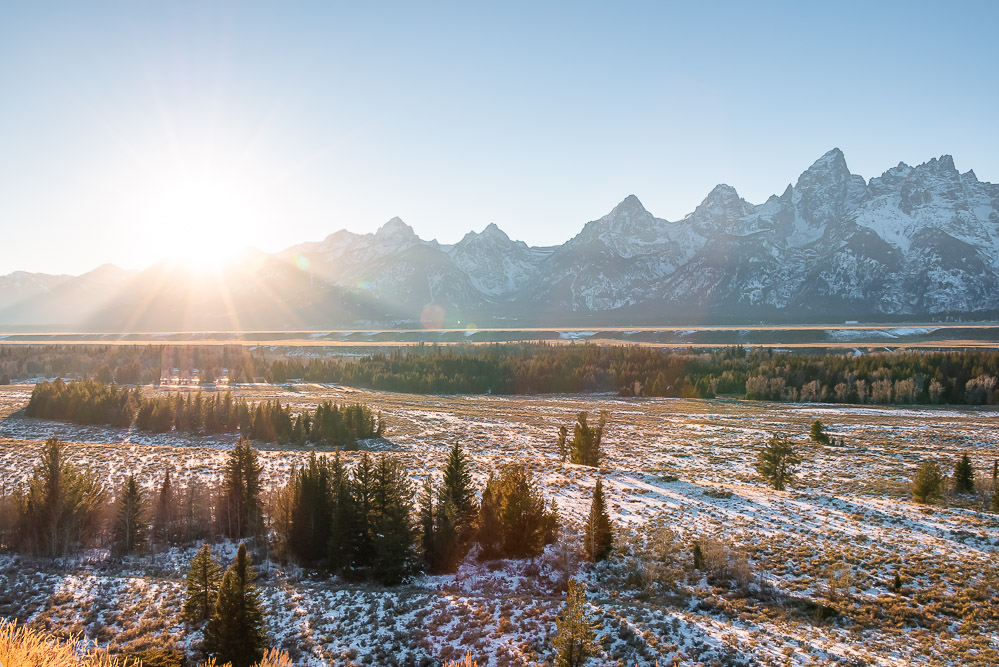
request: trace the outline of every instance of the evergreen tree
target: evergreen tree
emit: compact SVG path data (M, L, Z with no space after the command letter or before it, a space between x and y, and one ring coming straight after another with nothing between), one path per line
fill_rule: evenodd
M459 518L457 528L459 532L467 530L474 521L474 516L476 511L475 494L472 481L472 475L467 457L457 440L450 451L444 471L442 497L452 503Z
M93 476L68 464L64 459L60 442L54 437L48 439L42 449L41 463L33 472L26 491L19 493L15 499L18 509L18 534L22 548L49 557L65 555L78 545L91 537L96 531L101 510L106 500L106 492Z
M141 547L147 532L144 514L145 510L145 496L136 481L134 475L128 475L117 500L117 509L114 530L114 540L116 552L123 555L129 554Z
M471 473L467 458L457 440L451 449L444 471L443 484L437 499L435 522L437 557L437 569L448 572L454 571L466 554L474 535L475 516L477 511Z
M810 440L818 444L825 445L829 444L829 437L825 432L823 423L817 419L811 425L809 436Z
M481 496L477 520L477 538L481 548L480 557L484 559L499 558L502 552L502 534L499 513L498 482L491 472Z
M289 546L290 552L303 562L315 564L327 556L333 515L333 494L332 483L333 471L328 459L318 459L313 451L308 460L307 465L294 472L289 483L291 491L291 520Z
M595 562L602 561L610 555L613 544L613 539L611 523L607 509L601 480L598 479L594 488L584 539L584 546L588 560Z
M231 663L233 667L251 667L261 660L268 643L265 631L262 608L257 589L253 582L255 576L245 544L241 543L234 561L223 576L213 614L205 628L204 643L205 652L221 663Z
M991 510L995 513L999 513L999 486L995 486L993 492L991 502Z
M154 539L166 544L173 540L176 527L176 504L170 471L167 467L157 496L153 516L153 527Z
M575 580L570 580L566 595L565 604L556 619L556 635L553 642L556 652L556 667L578 667L585 664L588 659L597 655L598 647L595 640L595 623L589 619L586 608L586 598L583 586Z
M218 510L221 531L229 537L238 538L252 537L261 534L263 527L262 502L260 496L260 476L262 469L258 459L258 454L247 439L240 437L235 446L230 452L225 465L223 487Z
M511 464L503 467L498 477L491 476L484 490L480 507L479 536L483 558L505 557L510 558L536 557L543 551L545 545L550 544L554 539L558 519L555 510L547 508L531 473L522 465Z
M955 465L954 477L955 487L955 492L960 493L974 493L974 472L970 456L965 452Z
M412 522L412 507L413 489L405 470L397 459L383 453L380 457L375 468L375 483L371 507L372 515L369 520L369 529L373 529L371 536L374 558L372 570L376 579L387 585L395 585L404 581L412 571L415 562L414 537Z
M190 563L187 575L185 601L183 609L183 615L185 620L190 623L195 624L207 621L212 617L219 588L221 569L213 557L208 544L203 544Z
M570 459L572 463L595 467L599 464L601 456L600 446L607 420L607 411L601 412L599 423L596 427L589 426L587 422L588 416L585 411L579 413L573 431L573 437L569 447Z
M919 467L911 485L911 491L915 502L920 503L931 504L940 497L943 477L939 467L935 462L929 461L924 461Z
M564 462L568 460L568 450L567 443L568 429L564 424L559 426L557 445L557 450L560 460Z
M428 571L435 573L439 571L441 558L438 547L438 519L436 510L440 507L434 505L435 494L430 476L424 479L419 499L417 518L420 534L420 548L425 566Z
M350 481L343 465L338 450L334 457L331 470L331 488L332 512L328 550L328 556L330 565L333 569L338 570L350 564L353 552L353 539L357 534L357 519L352 498Z
M374 550L372 537L376 529L374 505L375 481L375 470L370 455L365 451L353 471L350 481L350 503L352 510L348 526L350 558L350 564L354 567L366 568L370 566L374 559Z
M693 564L694 569L699 571L704 569L704 557L703 550L700 544L700 541L695 541L694 543L692 552Z
M797 454L787 436L779 435L774 435L768 438L758 456L756 470L775 490L782 491L794 483L795 479L794 475L795 469L802 461L801 457Z

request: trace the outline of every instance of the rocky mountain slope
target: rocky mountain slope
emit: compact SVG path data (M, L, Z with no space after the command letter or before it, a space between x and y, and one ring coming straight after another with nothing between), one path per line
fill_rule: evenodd
M675 222L654 217L633 194L558 248L533 248L511 239L493 223L450 247L421 239L400 218L393 218L373 234L335 233L321 241L300 244L275 255L254 254L226 272L192 276L162 263L136 275L106 268L78 277L17 273L0 278L0 325L59 325L95 328L149 329L314 328L345 326L455 325L460 321L531 324L806 321L995 317L999 312L999 185L979 181L973 172L959 173L949 155L913 167L902 163L870 181L849 171L843 152L835 148L822 156L781 193L756 206L746 201L730 185L717 185L693 212Z

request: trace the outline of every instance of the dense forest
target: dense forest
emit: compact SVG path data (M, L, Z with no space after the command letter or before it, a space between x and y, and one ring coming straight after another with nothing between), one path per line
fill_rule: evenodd
M279 383L298 380L413 393L522 394L589 392L614 392L624 395L685 397L733 396L761 400L850 403L995 404L995 382L999 374L999 350L841 352L730 348L671 350L632 346L556 345L539 343L478 346L421 346L363 356L332 355L323 357L294 356L293 352L236 346L92 346L82 350L79 346L0 347L0 374L20 380L33 376L94 378L108 385L156 384L179 369L196 370L199 384L212 386L218 377L230 383L260 381Z
M289 405L282 406L279 400L259 402L251 406L245 399L234 400L231 392L170 393L151 397L144 396L139 388L132 389L95 380L65 382L57 380L37 383L25 411L27 416L86 424L102 424L123 427L134 424L138 429L160 433L174 431L198 435L205 435L238 432L248 439L301 446L307 443L351 448L358 440L381 437L384 427L380 417L365 405L321 402L314 411L304 410L294 413Z

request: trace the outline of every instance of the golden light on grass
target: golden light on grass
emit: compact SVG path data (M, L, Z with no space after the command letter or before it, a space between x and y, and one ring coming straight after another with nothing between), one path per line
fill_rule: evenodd
M5 619L0 619L0 665L8 667L118 667L123 663L110 657L103 651L96 649L78 651L75 642L57 640Z

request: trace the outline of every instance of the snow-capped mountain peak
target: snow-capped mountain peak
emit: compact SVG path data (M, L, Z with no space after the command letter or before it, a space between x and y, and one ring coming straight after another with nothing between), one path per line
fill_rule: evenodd
M375 233L375 238L380 241L394 240L397 241L409 241L419 239L412 227L407 224L399 217L393 217L379 228Z
M850 172L843 152L833 148L814 162L783 192L754 207L727 183L715 186L690 214L675 222L656 217L632 194L559 247L540 249L512 239L493 222L450 247L421 240L409 225L394 217L372 233L335 232L319 242L303 243L244 265L245 275L230 287L247 293L204 298L198 326L212 327L221 316L210 308L233 299L259 309L259 284L262 280L284 307L257 312L255 321L278 327L333 323L416 321L430 302L480 324L492 317L557 323L562 317L593 317L600 322L666 321L848 319L910 316L919 319L973 313L999 315L999 185L979 181L974 171L958 172L953 158L946 154L913 167L901 162L869 181ZM155 296L162 305L145 307L146 294L140 278L107 266L80 277L17 273L0 278L0 322L10 324L65 323L68 312L120 312L124 322L134 323L135 302L165 321L185 294Z

